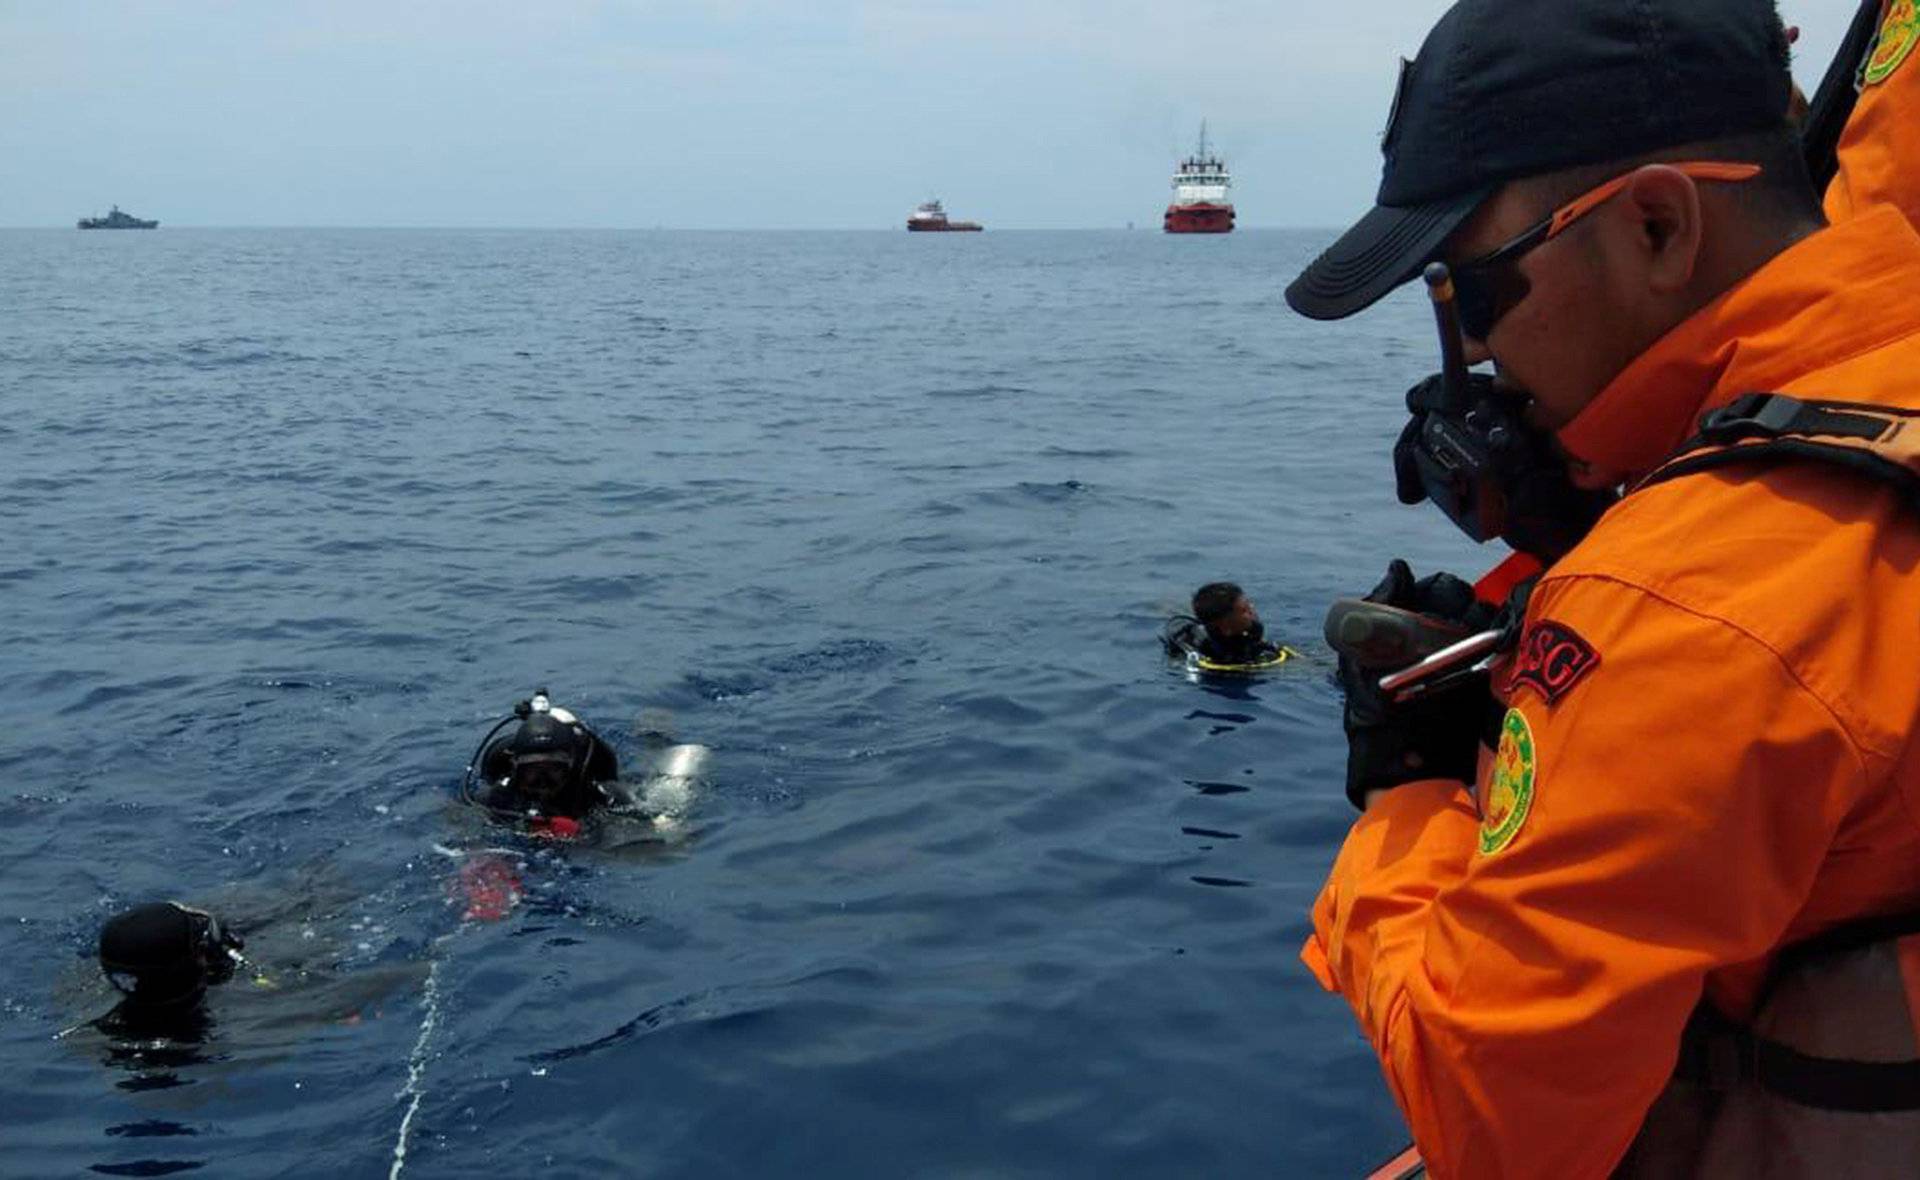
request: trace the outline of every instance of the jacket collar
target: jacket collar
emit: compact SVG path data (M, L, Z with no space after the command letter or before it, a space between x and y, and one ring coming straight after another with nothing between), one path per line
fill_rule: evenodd
M1807 236L1670 331L1611 381L1557 437L1570 456L1601 471L1635 480L1648 474L1695 432L1700 415L1750 391L1777 391L1800 378L1920 330L1920 236L1896 208L1884 207ZM1876 390L1846 391L1828 395L1851 401L1875 401Z

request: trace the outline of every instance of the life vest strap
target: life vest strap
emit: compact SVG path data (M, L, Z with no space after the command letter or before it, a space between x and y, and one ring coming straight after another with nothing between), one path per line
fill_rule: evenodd
M1673 453L1664 464L1634 487L1633 491L1693 473L1745 463L1808 460L1840 466L1897 488L1916 508L1920 508L1920 411L1837 401L1805 400L1775 393L1748 393L1701 416L1699 432Z
M1787 1046L1765 1039L1755 1040L1756 1080L1765 1088L1804 1106L1861 1113L1920 1110L1920 1060L1877 1062L1823 1058L1803 1054Z
M1847 922L1817 935L1796 942L1784 948L1775 959L1775 972L1794 969L1812 959L1858 951L1876 943L1891 941L1920 934L1920 912L1903 911Z
M1675 1077L1721 1093L1742 1082L1752 1082L1777 1095L1810 1108L1861 1113L1882 1113L1920 1110L1920 1060L1879 1062L1811 1056L1736 1025L1703 1005L1683 1030Z
M1777 393L1748 393L1701 416L1698 432L1631 491L1699 472L1743 464L1809 461L1847 469L1896 489L1911 508L1920 509L1920 410L1823 400L1800 399ZM1881 1062L1813 1056L1730 1021L1703 1002L1683 1031L1674 1077L1719 1092L1748 1081L1786 1100L1811 1108L1856 1113L1920 1112L1920 1060ZM1775 976L1788 965L1859 950L1871 944L1920 932L1920 914L1904 913L1853 922L1784 950L1774 968Z
M1778 437L1784 435L1835 435L1874 439L1920 415L1917 411L1827 400L1804 400L1777 393L1750 392L1701 416L1699 443L1726 443L1749 437Z

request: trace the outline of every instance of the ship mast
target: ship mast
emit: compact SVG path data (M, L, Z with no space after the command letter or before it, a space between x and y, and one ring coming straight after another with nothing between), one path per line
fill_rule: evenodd
M1207 123L1204 117L1200 127L1199 144L1197 157L1202 160L1208 159Z

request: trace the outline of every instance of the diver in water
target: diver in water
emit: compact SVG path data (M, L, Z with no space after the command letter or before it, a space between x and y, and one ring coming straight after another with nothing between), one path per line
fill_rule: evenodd
M675 742L662 722L635 731L641 743L636 774L624 781L614 748L574 713L552 704L545 688L519 703L482 738L462 782L461 800L536 835L570 838L584 835L584 825L608 816L623 821L611 825L594 823L593 840L603 847L639 842L677 842L687 835L687 821L711 751L703 745ZM518 720L511 735L501 732Z
M562 828L577 830L578 822L600 807L621 801L610 788L619 778L618 761L613 749L571 711L552 705L544 687L522 702L485 737L462 787L464 797L503 818L521 819L545 828L560 820ZM516 718L520 723L512 734L498 737L499 731Z
M237 965L244 964L242 939L207 911L171 901L145 904L111 918L100 931L98 955L103 973L123 999L100 1023L106 1028L194 1039L207 1023L201 1003L209 987L229 982Z
M1203 586L1192 596L1192 617L1180 616L1171 621L1163 637L1170 655L1194 654L1213 663L1223 665L1252 665L1273 659L1281 648L1265 640L1263 625L1253 604L1238 585L1228 582L1214 582Z
M97 933L97 976L83 958L71 961L56 986L59 1005L76 1019L52 1037L72 1052L132 1076L116 1084L129 1091L163 1090L204 1081L240 1086L263 1063L298 1057L318 1030L348 1028L379 1019L392 1007L410 1013L433 964L418 954L416 940L386 931L391 899L367 895L364 878L329 861L273 881L255 880L219 888L217 904L167 901L134 906L110 916ZM371 915L344 926L352 911Z

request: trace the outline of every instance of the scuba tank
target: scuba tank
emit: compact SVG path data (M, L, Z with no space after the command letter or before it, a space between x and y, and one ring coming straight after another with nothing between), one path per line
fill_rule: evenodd
M661 746L649 757L645 773L637 782L606 784L608 790L613 791L616 810L636 813L650 820L657 832L668 835L677 834L683 826L711 756L711 750L702 744L681 743Z

